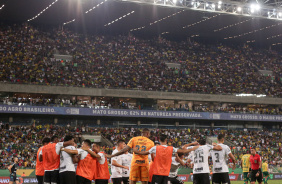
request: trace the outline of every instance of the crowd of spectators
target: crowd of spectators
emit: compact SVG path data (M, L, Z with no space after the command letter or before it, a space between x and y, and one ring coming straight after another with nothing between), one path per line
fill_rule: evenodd
M12 160L12 156L18 156L20 167L25 168L34 168L36 163L36 154L38 149L41 145L42 138L46 136L58 135L61 141L66 134L73 134L79 147L81 143L83 134L97 135L101 135L110 141L115 145L116 141L120 139L125 139L126 143L133 137L141 134L141 128L127 128L91 127L87 126L73 127L69 125L61 126L46 124L34 124L31 126L10 126L9 130L4 129L4 126L0 126L0 159L1 163L0 168L2 169L6 168ZM282 138L281 131L259 130L228 130L206 129L193 129L189 128L173 129L156 129L151 129L151 135L150 139L155 142L159 142L158 137L160 134L164 134L168 135L168 145L176 147L182 147L184 144L196 141L203 137L215 137L220 133L224 133L229 144L237 160L237 167L240 168L240 160L243 154L243 151L249 151L249 148L253 146L257 146L257 150L264 160L268 160L271 166L282 166ZM107 154L111 154L115 146L104 145L103 149Z
M131 35L125 36L119 36L83 35L66 30L40 30L28 25L0 26L0 81L11 83L90 87L101 88L115 88L160 91L171 91L193 93L226 94L244 93L261 94L278 97L282 97L281 74L281 55L273 51L265 50L261 52L247 46L228 47L220 44L214 45L204 44L190 41L174 42L159 37L148 40L140 39ZM65 60L58 61L54 57L54 53L62 53L71 55L73 59L69 61ZM273 70L273 76L263 76L258 71L261 67ZM168 67L167 62L180 64L180 67Z

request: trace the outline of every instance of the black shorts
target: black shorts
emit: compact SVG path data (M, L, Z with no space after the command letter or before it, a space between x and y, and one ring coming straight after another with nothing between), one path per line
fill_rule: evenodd
M79 184L91 184L91 180L89 180L81 176L77 175L76 176L76 183Z
M76 184L76 172L74 171L67 171L59 173L60 184Z
M108 184L108 180L106 179L96 179L95 182L95 184Z
M129 184L129 177L122 177L123 184Z
M251 173L251 182L256 182L257 180L260 184L262 181L263 176L262 178L262 173L261 171L258 177L256 177L256 175L259 170L252 170Z
M59 170L55 170L53 171L45 171L44 174L44 180L43 178L44 184L48 183L53 184L59 184Z
M121 179L123 178L112 178L112 180L113 184L121 184L123 180Z
M184 184L183 180L182 180L177 176L175 177L169 177L168 180L169 180L171 184Z
M168 182L168 176L157 175L153 175L151 183L154 184L167 184Z
M19 179L16 174L10 174L10 181L16 182L14 181L18 180L19 180Z
M210 184L209 175L209 173L205 173L201 174L193 174L193 184Z
M212 184L222 184L220 183L225 184L230 184L229 174L227 173L214 173L212 176Z
M39 184L43 184L43 180L44 176L40 176L36 175L36 176L38 183Z

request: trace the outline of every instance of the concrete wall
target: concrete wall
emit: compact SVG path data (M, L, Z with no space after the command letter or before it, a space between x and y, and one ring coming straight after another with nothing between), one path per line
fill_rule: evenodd
M255 97L238 97L234 95L214 95L204 94L186 93L168 92L146 91L133 90L111 89L91 88L69 87L54 86L36 85L30 85L12 84L0 83L0 92L9 92L32 93L52 94L71 95L97 96L121 97L132 98L150 98L154 99L177 100L197 101L216 102L223 102L230 103L234 102L237 103L260 104L271 104L282 105L282 98L277 98L263 97L259 98Z

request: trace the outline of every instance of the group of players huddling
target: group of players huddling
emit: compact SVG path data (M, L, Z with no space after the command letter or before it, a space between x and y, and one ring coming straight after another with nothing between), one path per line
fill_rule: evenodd
M73 137L68 135L64 138L64 142L59 142L57 135L51 138L44 138L42 141L43 146L39 148L37 155L36 174L39 184L91 184L92 180L97 184L107 184L110 178L109 168L108 167L107 158L111 158L111 177L113 184L135 184L139 181L143 184L166 184L169 182L172 184L183 184L183 182L177 175L178 168L182 165L185 165L184 160L184 155L190 153L188 157L188 161L193 168L193 184L210 184L209 175L210 175L209 162L209 157L211 157L213 162L212 179L212 184L230 184L229 171L226 159L228 156L232 161L234 170L236 161L229 147L224 144L224 135L218 135L218 144L206 145L206 139L200 139L199 141L184 145L181 149L175 148L171 146L167 146L167 136L163 134L159 137L160 143L155 146L153 141L149 140L150 134L149 129L143 129L141 136L133 137L126 146L124 140L117 141L117 148L113 151L112 155L107 155L100 150L101 145L97 143L91 144L91 140L84 140L80 149L77 149ZM263 166L265 184L268 178L268 168L267 163L262 164L260 156L256 152L256 148L251 148L251 155L247 154L242 157L242 165L245 184L249 181L254 184L256 180L261 184L262 180L262 174L261 167ZM9 167L11 174L9 183L18 182L16 174L18 158L14 158L14 164ZM133 150L133 155L128 152Z

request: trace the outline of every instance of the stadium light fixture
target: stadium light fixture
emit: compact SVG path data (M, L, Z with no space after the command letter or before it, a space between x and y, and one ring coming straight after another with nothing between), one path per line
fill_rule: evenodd
M177 12L172 14L160 19L150 23L149 26L153 26L152 25L165 20L176 15L185 11L186 10L181 10ZM130 32L134 31L142 29L143 29L147 26L142 26L144 27L141 27L129 30L132 31Z
M246 1L234 2L235 0L226 1L220 0L205 1L195 0L186 0L188 1L180 0L154 0L150 1L138 0L130 1L132 0L123 0L121 1L126 1L140 3L138 2L149 4L153 4L157 6L167 6L179 8L191 9L201 11L216 12L214 13L218 12L226 14L236 14L236 13L244 16L248 16L252 15L256 17L268 19L275 19L282 20L282 14L279 18L278 13L273 12L273 9L280 9L280 3L276 2L277 3L266 3L269 1L267 0L264 2L260 2L257 0L253 3L249 3ZM267 13L270 12L270 14Z
M128 16L136 12L134 11L132 11L116 19L111 22L108 23L104 25L105 27L110 25Z
M261 7L259 6L261 5L257 4L254 6L256 11L259 11Z
M66 25L75 21L75 19L72 20L64 23L62 24L65 25Z
M195 23L184 26L183 29L188 28L194 26L198 24L206 21L216 17L220 15L221 14L216 14L216 15L209 17L200 21L196 22Z
M104 1L91 8L85 12L86 14L98 7L108 1L106 0L104 0Z
M241 33L240 35L230 36L223 39L233 39L239 37L245 36L251 34L264 30L272 28L282 24L282 21L281 23L270 25L272 26L268 26L258 29L243 33ZM252 42L254 42L253 40ZM247 43L249 43L248 41Z
M230 28L244 23L250 21L254 19L255 18L250 18L252 19L248 19L240 22L234 23L236 24L231 24L227 26L221 27L223 28L215 29L214 32L222 31L222 30Z
M39 13L35 16L30 19L27 20L28 22L33 20L40 16L40 15L53 5L59 0L56 0L53 2Z
M254 13L255 11L259 11L261 7L260 6L259 4L251 4L250 9L251 13Z

